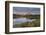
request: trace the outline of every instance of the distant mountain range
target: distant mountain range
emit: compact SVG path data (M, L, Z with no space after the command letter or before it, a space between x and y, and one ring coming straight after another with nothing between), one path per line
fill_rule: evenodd
M13 14L20 15L40 15L40 13L35 12L37 13L27 12L13 12Z

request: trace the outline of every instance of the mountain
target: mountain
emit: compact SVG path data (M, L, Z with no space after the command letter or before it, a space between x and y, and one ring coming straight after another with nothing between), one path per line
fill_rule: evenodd
M28 12L13 12L13 14L20 15L40 15L40 13L34 12L36 13Z

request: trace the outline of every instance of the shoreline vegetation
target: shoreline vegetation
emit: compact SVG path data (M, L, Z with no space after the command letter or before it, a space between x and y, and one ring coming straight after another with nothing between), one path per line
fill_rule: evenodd
M37 19L34 21L30 22L26 22L19 24L14 23L16 24L12 26L14 27L12 28L24 27L40 27L40 15L19 15L13 14L13 19L19 18L23 18L32 19Z
M13 14L13 19L16 18L24 18L35 19L40 19L40 15L19 15Z

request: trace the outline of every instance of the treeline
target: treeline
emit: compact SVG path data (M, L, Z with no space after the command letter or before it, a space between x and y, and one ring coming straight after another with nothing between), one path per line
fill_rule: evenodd
M40 15L19 15L13 14L13 18L22 18L20 17L24 18L35 19L40 19Z

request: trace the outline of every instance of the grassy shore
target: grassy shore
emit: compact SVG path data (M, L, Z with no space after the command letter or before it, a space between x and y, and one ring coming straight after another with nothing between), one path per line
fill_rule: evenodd
M22 17L30 19L37 19L35 21L29 22L25 22L20 24L16 24L13 26L14 28L19 27L40 27L40 15L13 15L13 19L16 18L21 18Z
M40 27L40 21L41 20L37 19L36 20L31 22L27 22L19 24L15 24L14 27L14 28L17 27Z

